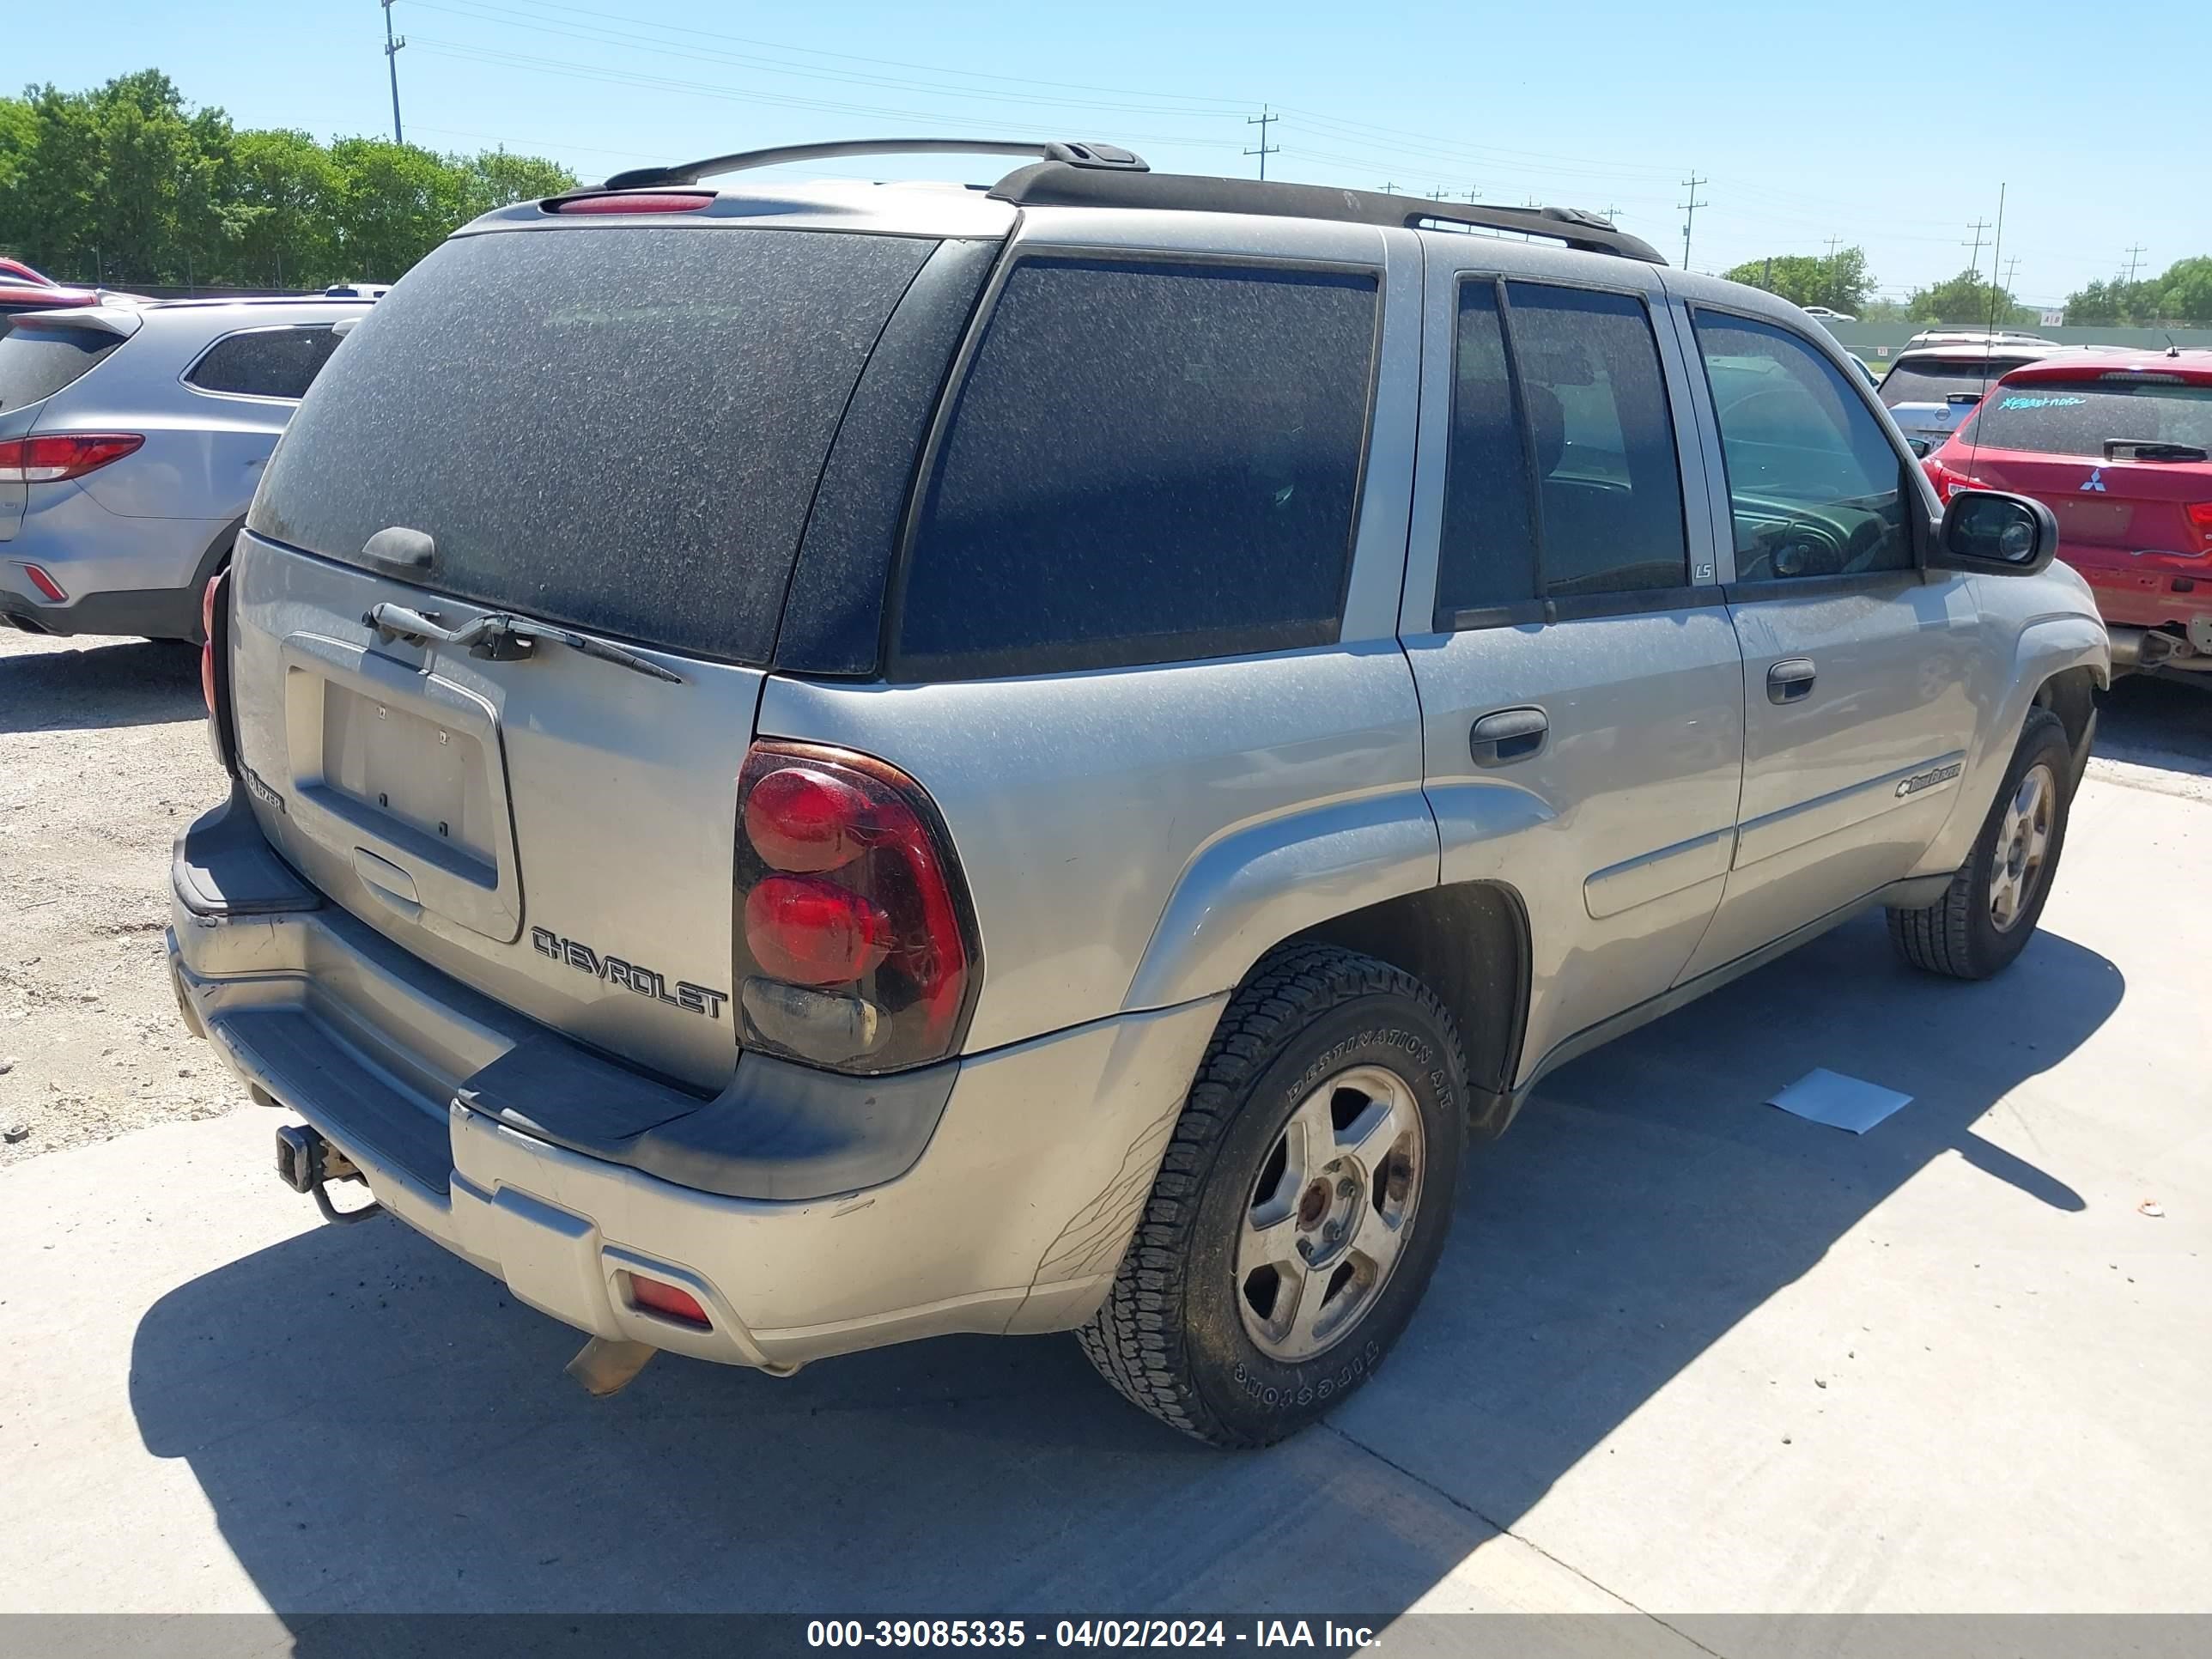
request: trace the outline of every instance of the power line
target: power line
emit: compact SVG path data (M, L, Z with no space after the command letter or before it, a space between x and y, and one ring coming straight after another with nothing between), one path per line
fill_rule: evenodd
M1257 148L1246 148L1243 153L1247 155L1257 155L1259 159L1259 177L1263 182L1267 176L1267 157L1271 154L1279 153L1281 146L1268 143L1268 129L1273 123L1283 118L1270 112L1267 106L1263 104L1262 112L1259 116L1247 118L1247 125L1257 125L1260 129L1260 143Z
M380 0L386 16L387 39L384 50L387 59L392 108L394 145L404 143L397 74L397 52L407 44L404 37L394 35L392 12L392 0Z
M1698 187L1711 180L1696 176L1694 173L1691 178L1682 182L1689 195L1688 202L1679 204L1686 215L1683 228L1684 240L1683 265L1686 270L1690 267L1690 254L1694 213L1698 206L1710 204L1698 199L1696 193Z

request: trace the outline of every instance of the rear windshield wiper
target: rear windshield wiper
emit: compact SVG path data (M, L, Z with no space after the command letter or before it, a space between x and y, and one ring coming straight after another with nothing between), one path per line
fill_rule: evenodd
M513 660L531 657L539 640L552 639L584 654L673 684L683 684L681 676L635 653L562 628L521 619L505 613L486 613L453 630L440 626L434 612L424 613L387 601L372 605L362 621L382 635L460 647L475 656L493 660Z
M2133 460L2145 462L2202 463L2212 458L2205 448L2185 444L2146 441L2113 439L2104 441L2103 453L2106 461Z

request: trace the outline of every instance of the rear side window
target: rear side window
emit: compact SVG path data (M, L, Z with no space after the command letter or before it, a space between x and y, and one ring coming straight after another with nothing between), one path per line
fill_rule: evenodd
M1313 645L1338 636L1373 374L1378 289L1373 276L1049 258L1023 262L1006 283L957 398L917 517L897 627L899 672L914 677L970 678L1195 659Z
M53 395L87 372L124 341L120 336L101 330L43 325L17 325L0 331L0 410L17 409Z
M736 662L767 661L810 501L847 400L886 319L936 243L927 239L750 228L645 228L627 225L459 236L434 252L364 318L301 404L272 460L248 522L256 533L368 568L362 544L380 529L400 525L429 534L436 550L424 586L546 619Z
M201 390L217 393L297 400L301 398L341 339L328 325L255 329L227 336L212 345L185 375L188 383Z
M1960 441L2002 449L2097 459L2106 458L2110 443L2154 443L2212 452L2212 386L2164 378L2153 373L2087 378L2080 381L2039 381L1997 387L1988 396L1971 425L1962 429Z
M1509 325L1534 453L1545 595L1553 599L1687 586L1688 558L1678 457L1660 360L1645 307L1630 295L1509 282Z
M1518 402L1508 360L1495 281L1483 280L1462 284L1456 323L1452 403L1435 622L1440 632L1451 629L1462 612L1531 600L1539 591L1535 530L1529 487L1529 458L1517 413Z

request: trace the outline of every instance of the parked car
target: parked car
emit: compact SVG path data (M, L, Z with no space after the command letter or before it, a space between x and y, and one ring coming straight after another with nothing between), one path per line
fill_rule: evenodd
M1954 329L1927 331L1912 337L1880 382L1879 396L1909 440L1918 440L1930 449L1939 447L1973 408L1990 385L2014 368L2067 349L2057 343L2032 335L2004 331Z
M572 1369L606 1392L659 1349L781 1373L833 1354L948 1332L1075 1332L1109 1382L1166 1424L1224 1446L1277 1440L1361 1386L1413 1316L1450 1224L1464 1140L1499 1133L1550 1068L1875 906L1908 962L1954 977L1995 974L2025 945L2051 884L2107 659L2105 633L2040 505L1962 492L1943 516L1904 440L1826 335L1771 295L1680 271L1599 219L1251 181L1154 175L1127 152L1055 143L989 190L697 185L708 175L892 146L799 147L641 173L481 217L421 262L352 333L277 447L228 572L210 585L211 732L234 789L179 842L169 949L180 1008L254 1092L307 1120L277 1132L284 1177L335 1216L357 1180L383 1207L591 1337Z
M58 286L52 280L24 262L0 255L0 284L52 288Z
M337 325L366 313L368 306L323 301L240 301L93 304L16 317L0 341L0 615L21 629L50 635L109 634L196 641L203 637L201 601L207 580L227 556L268 457L298 401L338 341Z
M380 299L389 291L391 284L349 282L329 285L324 291L325 297L335 299L374 300Z
M2116 665L2212 673L2212 349L2176 349L2045 362L2014 369L1998 382L1974 415L1926 463L1940 495L1980 487L2013 491L2045 501L2057 518L2061 556L2087 580L2111 632Z
M1831 321L1854 322L1857 320L1855 315L1843 313L1823 306L1814 305L1802 307L1805 313L1821 321L1825 324Z
M41 280L37 282L14 280L0 273L0 331L4 331L12 318L30 313L83 307L99 304L101 297L95 290L65 287Z

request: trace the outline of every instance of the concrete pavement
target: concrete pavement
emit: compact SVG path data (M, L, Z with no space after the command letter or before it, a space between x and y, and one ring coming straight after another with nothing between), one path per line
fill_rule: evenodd
M623 1396L594 1403L560 1374L578 1339L394 1223L330 1229L270 1175L271 1113L252 1109L33 1159L0 1177L0 1611L273 1611L271 1644L338 1609L733 1609L847 1613L1468 1609L1686 1614L1817 1611L2212 1609L2212 1152L2204 1045L2212 969L2177 927L2176 894L2212 870L2212 806L2100 771L2084 788L2044 932L2008 975L1977 987L1922 979L1893 960L1878 918L1857 923L1556 1075L1506 1139L1474 1155L1451 1248L1410 1334L1376 1382L1320 1429L1268 1454L1224 1456L1176 1439L1112 1397L1064 1339L946 1340L823 1364L786 1382L663 1357ZM1913 1103L1862 1139L1764 1106L1769 1091L1821 1065L1913 1094Z

